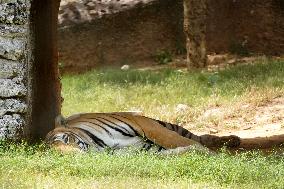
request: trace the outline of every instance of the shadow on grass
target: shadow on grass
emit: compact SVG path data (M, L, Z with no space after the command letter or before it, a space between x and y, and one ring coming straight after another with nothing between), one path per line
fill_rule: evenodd
M239 65L223 70L217 72L199 71L192 71L185 73L178 72L177 70L171 69L165 69L153 71L147 71L131 70L125 71L114 69L110 69L94 70L81 75L65 75L64 78L68 78L68 80L76 80L76 83L80 83L79 90L86 90L97 84L102 84L125 88L125 87L133 85L142 85L165 86L170 84L175 87L186 88L193 90L202 89L217 89L223 93L229 93L234 91L241 92L250 87L264 87L268 86L275 87L284 87L284 61L273 61L265 60L254 64L244 65Z

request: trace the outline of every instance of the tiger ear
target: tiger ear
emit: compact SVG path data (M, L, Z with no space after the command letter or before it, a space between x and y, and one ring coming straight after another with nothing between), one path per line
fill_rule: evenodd
M61 115L58 115L55 119L55 128L62 127L66 127L67 123L66 119Z

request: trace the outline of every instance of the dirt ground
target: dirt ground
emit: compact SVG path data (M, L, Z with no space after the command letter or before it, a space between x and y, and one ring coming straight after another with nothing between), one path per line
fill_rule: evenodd
M284 134L284 94L273 98L269 98L263 99L259 101L253 101L249 103L243 104L239 104L232 108L220 107L214 107L208 110L204 113L200 119L204 119L214 116L223 120L223 125L228 126L229 130L224 127L220 130L212 125L208 129L207 133L211 133L221 135L228 135L233 134L244 138L267 137ZM251 64L260 59L265 57L240 57L229 55L208 55L209 65L208 70L219 70L231 66L238 64ZM274 57L275 59L279 59L283 60L283 57Z
M203 131L195 131L201 134L206 134L229 135L236 135L242 138L268 137L279 135L284 135L284 96L280 96L275 98L264 103L258 104L246 104L242 105L236 109L230 111L234 111L234 113L230 112L224 107L215 107L207 110L199 119L207 119L210 117L218 117L224 119L223 123L226 125L238 125L234 128L230 127L227 130L226 127L219 128L213 125L215 124L210 125Z
M258 147L263 148L269 148L274 145L284 144L284 93L277 96L272 95L260 100L253 100L250 102L242 104L234 104L233 107L213 107L207 110L199 119L207 119L213 118L212 124L208 126L204 131L195 131L200 134L215 134L220 136L233 135L237 135L242 139L241 146L244 148L254 148ZM216 56L212 55L208 57L209 61L209 65L208 70L219 70L237 64L250 64L264 57L236 57L227 55L223 56L218 55ZM220 128L213 123L219 120L222 120ZM273 58L283 60L283 57L275 57Z

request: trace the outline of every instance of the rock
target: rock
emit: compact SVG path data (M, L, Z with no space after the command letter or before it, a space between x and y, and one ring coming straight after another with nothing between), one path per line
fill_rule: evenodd
M213 128L209 128L210 135L211 134L215 134L219 132L219 131Z
M6 97L4 98L13 97L19 97L23 96L27 94L27 88L22 84L24 83L19 83L12 80L6 79L0 79L0 97Z
M225 54L219 55L213 54L215 55L207 55L208 64L211 65L218 65L222 63L224 63L228 60L229 56L230 55Z
M0 79L12 79L20 75L23 75L24 66L23 64L19 62L13 61L2 59L0 59Z
M24 55L25 43L24 41L20 39L6 38L0 37L0 57L2 57L11 60L20 60L23 55Z
M27 27L22 25L12 25L14 26L6 25L0 25L0 36L11 37L24 37L28 31Z
M19 137L20 137L21 131L23 127L24 123L24 118L22 117L18 114L14 114L12 115L8 115L0 116L0 140L7 139L15 139Z
M189 108L189 106L185 104L178 104L175 109L175 110L177 113L181 113L187 111Z
M129 70L130 68L130 66L128 65L123 65L121 68L121 70Z
M4 0L0 1L0 23L11 24L16 24L21 25L27 23L28 19L29 7L28 8L29 4L24 0L16 0L18 1L12 0L6 1Z
M60 4L58 21L61 27L73 25L74 24L90 22L105 15L117 13L126 10L136 7L141 6L147 5L155 1L156 0L98 0L100 1L94 0L61 0Z
M1 100L0 98L0 116L2 116L6 114L7 112L12 113L25 113L27 109L27 105L23 102L19 100L13 99L7 99Z
M224 115L224 111L223 113L220 108L213 108L215 109L210 109L206 111L203 115L204 118L206 119L210 117L222 117Z

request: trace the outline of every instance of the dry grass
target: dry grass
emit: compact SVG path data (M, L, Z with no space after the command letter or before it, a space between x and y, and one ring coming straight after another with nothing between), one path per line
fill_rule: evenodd
M277 97L284 95L284 62L280 60L272 60L261 58L254 62L243 65L232 66L226 69L212 72L210 71L186 72L173 69L145 70L132 70L124 71L111 69L101 70L95 70L82 75L65 75L63 78L63 95L65 99L63 106L63 114L68 115L79 112L102 112L125 111L142 111L144 115L158 119L182 125L189 129L203 131L208 131L212 129L221 130L230 130L246 128L253 121L257 113L261 113L258 107L267 106ZM269 114L273 115L275 113L272 109ZM281 120L281 111L278 117ZM250 125L258 126L258 123Z

